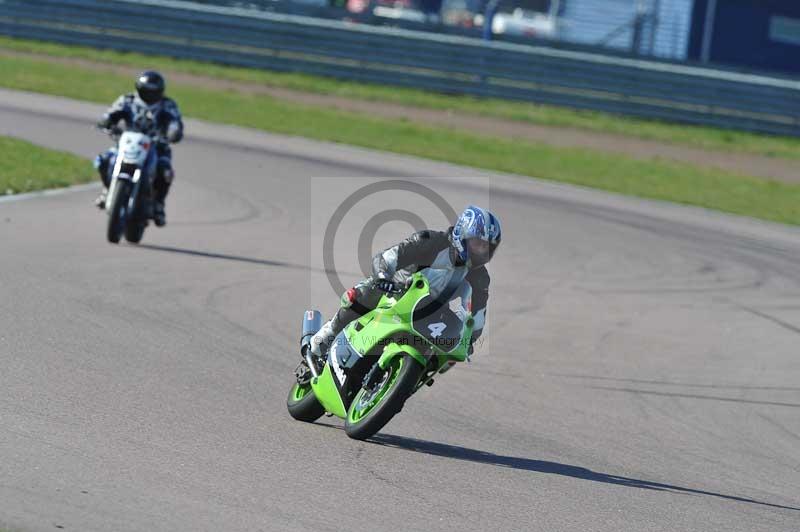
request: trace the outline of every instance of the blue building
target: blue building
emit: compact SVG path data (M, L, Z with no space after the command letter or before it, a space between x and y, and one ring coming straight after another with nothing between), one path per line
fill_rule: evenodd
M600 45L623 51L673 60L690 60L760 70L800 73L800 0L561 0L558 7L559 23L558 39L565 41L591 45Z
M688 57L694 60L738 66L761 70L771 70L800 75L800 0L694 0Z

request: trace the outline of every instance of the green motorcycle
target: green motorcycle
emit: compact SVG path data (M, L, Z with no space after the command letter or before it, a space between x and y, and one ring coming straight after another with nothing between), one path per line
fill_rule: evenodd
M296 381L289 393L287 404L290 415L299 421L313 422L325 414L334 415L345 420L345 431L349 437L360 440L368 438L383 428L402 408L406 400L424 385L433 385L435 374L447 371L456 363L467 359L474 322L471 311L471 287L465 280L433 298L427 278L420 272L413 274L402 294L385 294L375 309L349 324L335 339L325 360L320 360L310 353L310 339L322 326L322 314L315 310L306 311L303 323L301 343L302 362L296 372Z

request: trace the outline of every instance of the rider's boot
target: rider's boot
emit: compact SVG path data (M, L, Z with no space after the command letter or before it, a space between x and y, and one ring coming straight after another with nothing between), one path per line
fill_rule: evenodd
M323 325L320 329L311 339L311 353L316 356L321 360L326 360L328 351L339 333L344 330L348 324L362 315L351 307L352 302L343 300L342 304L346 306L341 306L331 319ZM377 301L374 296L371 298ZM370 308L375 308L373 304Z
M154 198L153 207L153 218L156 226L161 227L166 226L165 201L171 187L172 169L168 169L157 175L153 185Z
M106 208L106 204L108 189L104 186L102 190L94 202L97 207L102 210Z
M333 319L324 324L316 334L310 339L310 345L311 353L320 360L325 360L328 352L335 338L336 334L333 324Z
M103 186L103 188L99 195L94 202L95 206L102 210L105 209L107 200L108 188L110 182L109 175L110 161L113 156L113 152L109 151L96 156L93 165L98 172Z
M153 203L153 218L155 225L159 227L163 227L166 223L165 206L163 200L156 199Z

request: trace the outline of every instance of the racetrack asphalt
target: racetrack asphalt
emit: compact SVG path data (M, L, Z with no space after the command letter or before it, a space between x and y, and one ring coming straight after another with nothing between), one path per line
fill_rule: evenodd
M631 198L350 147L190 121L186 141L175 149L178 175L168 207L168 227L148 229L140 246L104 242L105 216L92 207L93 189L0 202L0 528L24 531L341 530L798 531L800 523L800 230L688 207ZM337 304L318 257L319 214L367 177L413 179L441 192L455 208L485 199L503 220L504 240L494 262L486 341L473 358L419 392L379 435L369 442L349 441L335 417L310 425L291 420L284 402L293 377L302 312L311 304L329 315ZM0 90L0 132L91 158L109 142L89 129L102 107L49 97ZM368 205L353 209L337 237L337 247L358 238L357 229L380 208ZM336 259L345 282L357 280L358 261L341 252ZM378 249L410 230L393 222L374 239ZM399 194L380 201L409 207L409 199Z

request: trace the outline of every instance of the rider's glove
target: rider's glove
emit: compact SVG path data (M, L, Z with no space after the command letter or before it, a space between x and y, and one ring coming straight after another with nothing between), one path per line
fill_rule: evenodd
M97 127L103 129L109 128L111 126L111 122L110 117L108 114L104 114L102 118L97 122Z
M394 293L398 292L397 285L393 281L389 280L376 280L375 286L377 289L387 293Z
M183 133L179 123L175 121L171 121L167 128L166 135L168 141L172 143L176 143L180 141L183 137Z
M392 279L388 278L385 273L381 272L375 281L375 287L379 290L388 293L393 293L398 292L398 288L396 284Z

